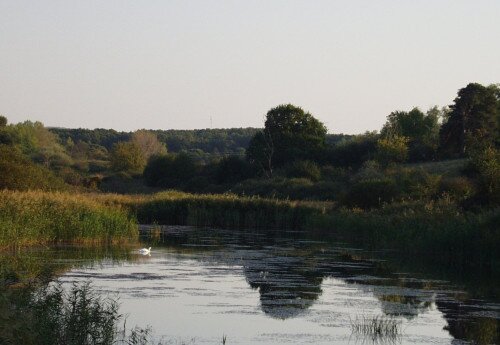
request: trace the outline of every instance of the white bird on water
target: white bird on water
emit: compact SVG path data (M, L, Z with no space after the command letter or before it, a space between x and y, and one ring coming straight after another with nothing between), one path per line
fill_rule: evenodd
M151 247L147 248L143 248L138 250L139 253L143 255L147 255L150 254L151 248Z

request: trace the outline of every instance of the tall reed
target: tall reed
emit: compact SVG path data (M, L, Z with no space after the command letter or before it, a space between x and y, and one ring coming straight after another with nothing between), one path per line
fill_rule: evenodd
M135 213L140 223L153 223L177 225L212 226L212 227L233 228L302 229L310 217L319 212L325 207L326 203L311 203L274 199L268 199L256 197L242 197L230 194L214 195L197 195L172 191L159 193L151 196L135 196L101 195L97 198L102 202L109 205L120 205L128 208Z
M56 242L110 242L123 241L137 236L137 227L135 219L127 211L120 208L107 206L84 195L75 195L67 193L34 191L24 192L19 192L3 190L0 194L0 248L15 246Z

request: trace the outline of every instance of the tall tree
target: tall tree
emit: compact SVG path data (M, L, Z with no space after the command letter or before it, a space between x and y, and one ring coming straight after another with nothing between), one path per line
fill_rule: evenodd
M111 161L113 169L117 171L123 171L135 173L142 173L143 170L146 164L146 160L142 153L141 148L135 143L130 141L128 142L120 142L115 144L111 152Z
M460 89L453 105L450 106L450 112L445 119L440 132L440 148L445 156L463 156L470 153L476 149L482 148L493 145L498 141L499 126L500 96L497 86L492 86L486 87L480 84L474 83L470 83L464 88Z
M274 168L296 160L313 159L317 158L325 146L326 135L327 131L326 127L309 113L300 108L290 104L286 104L274 108L268 111L266 116L265 127L263 131L255 135L251 141L247 152L247 156L250 160L259 164L269 176Z
M143 156L147 159L154 155L163 155L167 153L167 149L165 145L159 141L156 134L150 131L146 130L138 130L132 134L132 141L141 149Z
M427 160L432 158L438 146L439 132L439 119L445 111L433 106L425 114L418 108L413 108L410 112L402 111L396 111L387 116L387 120L381 131L382 137L388 139L395 136L408 138L409 154L409 158L414 161L419 160Z

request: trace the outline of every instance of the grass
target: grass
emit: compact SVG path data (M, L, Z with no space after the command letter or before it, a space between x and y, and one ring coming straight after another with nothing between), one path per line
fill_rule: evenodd
M403 166L411 168L420 168L427 172L427 173L440 175L449 177L453 177L462 176L461 171L465 168L468 161L467 159L451 159L453 160L448 160L432 162L426 162L406 164Z
M145 224L154 224L189 225L211 227L234 228L297 229L301 229L314 214L323 212L332 205L330 203L303 202L255 197L242 197L230 194L211 195L207 194L197 195L172 191L154 194L150 196L96 195L97 199L107 205L119 205L128 209L135 214L139 222Z
M128 331L125 328L125 317L119 313L118 300L100 295L94 291L88 282L73 284L68 290L58 283L45 285L38 287L29 287L11 292L10 298L0 298L0 344L53 345L64 345L68 344L83 345L109 345L122 344L131 345L162 344L164 343L155 341L151 329L136 327Z
M310 226L328 233L333 233L337 236L365 247L380 249L395 249L404 254L413 256L415 260L433 259L442 264L458 268L473 267L491 270L500 270L500 229L497 225L500 221L500 209L485 210L479 213L466 213L460 212L456 205L446 200L436 201L408 201L385 206L380 209L370 211L341 209L314 217L311 221Z
M20 246L61 242L104 243L126 241L137 236L138 231L135 219L128 211L120 208L107 206L86 195L76 195L67 193L34 191L24 192L18 192L3 190L0 194L0 248L15 247Z
M402 322L393 317L384 316L383 315L369 317L365 316L357 316L353 319L350 320L352 333L356 335L371 338L375 343L389 341L391 342L397 340L402 334Z

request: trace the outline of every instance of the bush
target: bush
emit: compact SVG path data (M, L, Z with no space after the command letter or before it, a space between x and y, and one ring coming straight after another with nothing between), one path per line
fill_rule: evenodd
M377 145L376 159L380 164L384 165L388 165L392 163L400 163L405 162L408 158L408 143L409 141L407 137L399 136L395 136L390 138L383 138L378 140Z
M415 169L398 167L394 167L387 170L386 175L395 181L401 193L410 198L415 199L429 198L437 195L439 190L439 183L441 179L441 175L435 175L427 173L426 171L420 168Z
M465 177L453 177L449 178L444 178L440 181L439 190L441 194L444 193L448 195L455 200L463 200L468 198L472 196L475 192L476 188L473 182L469 179Z
M314 183L308 179L300 178L286 179L288 178L275 178L271 179L250 179L234 186L230 192L240 195L245 195L258 196L270 198L274 198L298 200L334 200L338 195L341 189L341 184L327 181Z
M253 166L245 160L234 156L230 156L222 159L216 166L215 177L216 183L220 184L233 183L239 182L244 180L255 176L255 174Z
M144 171L144 177L146 182L149 186L167 188L179 187L186 183L199 172L200 168L188 154L180 154L176 155L168 154L170 155L155 156L150 159Z
M335 182L347 182L351 171L348 169L340 167L336 167L328 165L329 166L325 166L321 167L321 176L322 180L326 181Z
M51 171L44 167L38 165L34 163L13 147L5 145L0 145L0 189L23 190L64 190L68 188L64 181L54 175Z
M372 180L363 180L352 184L342 199L342 204L343 204L349 207L357 207L365 209L373 208L381 206L384 203L390 202L399 197L400 193L395 182L390 179L374 179Z
M312 181L316 181L320 180L321 176L321 171L317 164L311 161L303 160L301 161L295 161L285 167L285 173L286 177L291 178L304 178L308 179Z

